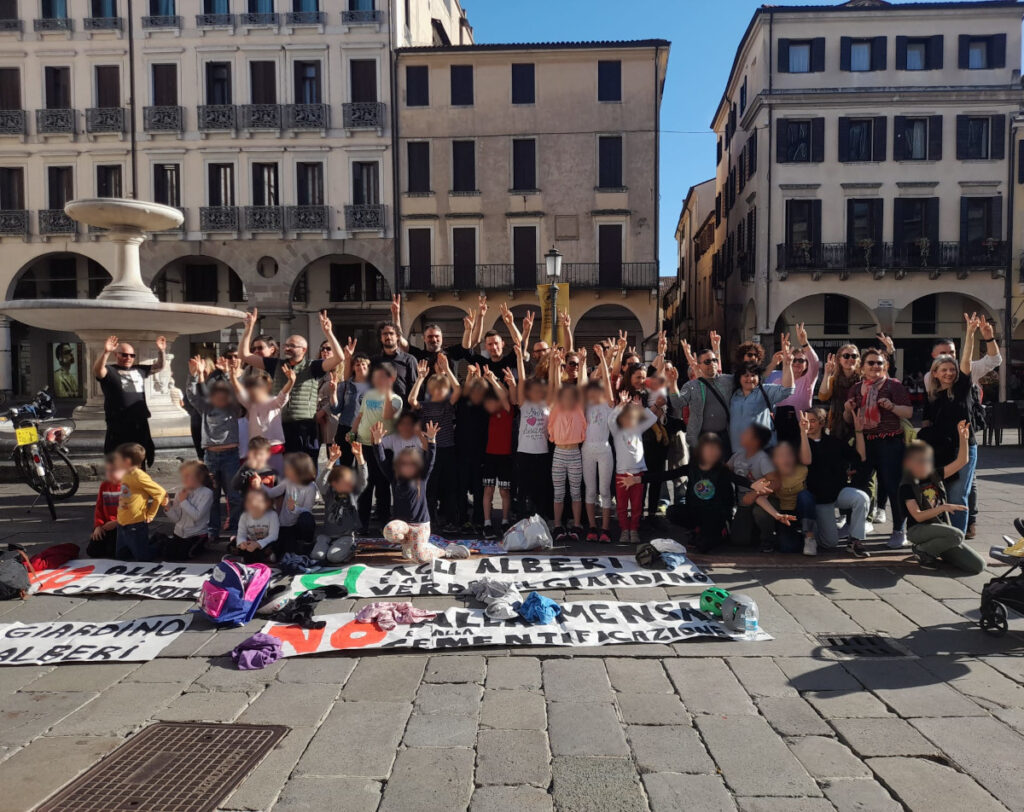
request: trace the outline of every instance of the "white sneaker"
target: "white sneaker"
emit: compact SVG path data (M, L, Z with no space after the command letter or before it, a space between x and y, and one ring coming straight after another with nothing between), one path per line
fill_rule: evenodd
M885 510L880 508L876 508L869 517L872 522L876 524L885 524L888 520L887 515Z
M865 536L873 534L875 530L874 526L871 522L867 521L865 523Z
M816 556L818 551L816 539L813 537L809 537L804 540L803 553L806 556Z
M899 549L910 545L906 539L904 531L894 531L889 540L887 546L891 549Z
M846 516L842 515L837 522L837 529L842 532L846 529L848 534L848 521Z

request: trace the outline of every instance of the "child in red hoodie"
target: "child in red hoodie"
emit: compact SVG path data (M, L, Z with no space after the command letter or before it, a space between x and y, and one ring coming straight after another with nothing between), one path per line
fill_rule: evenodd
M121 480L125 471L114 464L112 455L107 455L105 477L97 496L94 514L94 527L85 552L91 557L100 558L114 558L117 529L117 512L121 489Z

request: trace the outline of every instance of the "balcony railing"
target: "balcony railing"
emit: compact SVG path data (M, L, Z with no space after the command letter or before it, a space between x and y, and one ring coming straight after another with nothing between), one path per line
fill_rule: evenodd
M86 17L84 20L84 29L94 31L104 31L121 30L123 25L121 17Z
M281 104L249 104L240 106L241 116L241 128L249 130L280 130L282 118L281 113Z
M244 210L245 229L254 232L283 232L282 206L247 206Z
M29 234L29 212L26 210L2 210L0 213L0 235L9 235L23 236Z
M325 104L290 104L284 106L285 129L304 130L326 130L329 126L329 106Z
M142 17L142 29L182 29L182 17L179 15L151 15Z
M285 213L286 230L298 232L325 232L329 230L329 210L327 206L319 205L286 206Z
M236 129L236 106L229 104L220 104L218 105L201 105L197 107L198 127L199 131L230 131Z
M234 27L235 15L228 13L212 13L206 14L202 13L196 15L196 24L197 28L217 28Z
M40 109L36 111L36 128L38 133L75 133L75 109L64 108L47 109Z
M988 239L976 243L940 242L933 244L929 241L898 245L868 242L852 245L847 243L799 244L777 244L777 270L782 279L789 273L810 273L818 278L825 273L838 272L841 277L851 273L865 272L880 273L892 269L901 277L909 272L923 271L935 276L945 270L967 271L974 269L1006 267L1009 246L1004 240Z
M342 23L349 25L360 25L379 24L382 20L382 12L379 10L342 10Z
M184 106L149 106L143 108L143 120L144 130L148 132L184 132Z
M120 107L110 108L86 108L86 132L91 133L123 133L125 129L125 109Z
M378 129L384 127L384 103L378 102L350 102L343 104L343 126L347 129Z
M0 32L8 33L15 32L21 32L23 29L23 23L21 19L0 19Z
M360 204L358 205L348 205L344 207L346 230L351 231L385 231L385 206L377 204Z
M200 208L200 230L207 232L238 232L238 206L211 206Z
M69 32L73 30L73 22L71 18L67 17L49 17L45 18L36 18L33 22L33 29L37 32L49 32L60 31Z
M477 264L460 266L438 265L414 267L402 266L400 277L402 289L412 291L425 291L434 289L487 290L533 290L538 283L545 280L545 265L528 266L507 264ZM642 263L566 263L562 265L563 274L560 280L580 289L650 289L657 286L657 264L652 262Z
M238 14L240 25L250 27L275 27L279 25L280 14L276 13L259 13L248 12Z
M77 233L77 223L65 213L63 209L46 209L38 211L39 234L44 235L54 235L73 234Z
M7 135L24 135L26 131L27 118L25 110L0 110L0 134Z
M327 16L325 12L317 11L294 11L286 13L286 24L292 26L298 26L321 25L325 24Z

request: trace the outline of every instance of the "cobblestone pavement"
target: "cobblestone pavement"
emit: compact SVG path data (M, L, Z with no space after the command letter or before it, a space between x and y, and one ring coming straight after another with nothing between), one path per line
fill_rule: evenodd
M716 582L753 595L774 641L757 644L716 641L568 649L525 648L452 654L299 657L256 672L236 672L226 654L261 624L230 631L189 630L149 664L0 667L0 812L28 810L153 720L277 723L292 728L281 744L222 804L223 810L425 810L631 812L635 810L742 810L749 812L1024 810L1024 782L1019 764L1024 744L1024 619L1013 619L1008 637L988 638L975 625L980 589L991 574L959 578L903 566L806 567L795 559L793 568L711 569ZM988 548L1024 509L1024 462L1017 448L982 451L979 548ZM103 596L86 600L50 597L0 604L0 620L107 620L186 610L187 602L140 601ZM90 494L62 511L62 520L52 526L37 508L27 517L25 489L0 485L0 534L40 544L79 540L88 521ZM909 655L898 659L840 659L822 649L813 634L862 632L889 634ZM633 589L616 596L627 601L665 598L674 590ZM366 601L336 600L321 606L326 612L347 610ZM423 607L444 608L449 600L415 599Z

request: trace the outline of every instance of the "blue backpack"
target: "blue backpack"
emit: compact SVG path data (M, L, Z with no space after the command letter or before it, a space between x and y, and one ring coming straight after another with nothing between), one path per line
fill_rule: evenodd
M214 570L209 580L203 584L198 597L199 607L198 611L215 624L240 626L245 624L253 618L267 588L272 574L270 568L263 564L248 565L230 558L224 558Z

